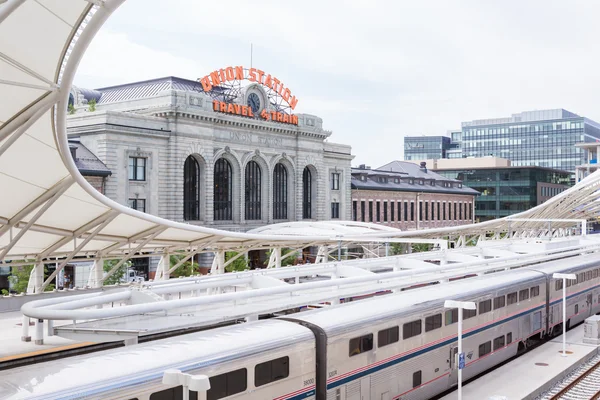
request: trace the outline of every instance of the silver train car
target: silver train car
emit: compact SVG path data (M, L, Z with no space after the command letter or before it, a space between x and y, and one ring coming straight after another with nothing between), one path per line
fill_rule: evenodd
M600 312L600 259L592 254L539 264L535 266L464 279L441 285L435 285L277 318L227 327L0 372L0 399L104 399L173 400L182 398L182 387L165 387L161 382L162 372L173 367L189 373L209 375L211 387L207 394L208 400L227 399L278 399L357 400L428 399L451 388L457 383L457 310L443 309L444 300L475 301L478 310L464 312L463 347L466 357L463 379L469 379L516 355L537 341L562 332L562 283L552 278L554 272L577 274L578 279L567 287L567 326L573 326L589 316ZM196 400L196 392L190 392L190 398Z

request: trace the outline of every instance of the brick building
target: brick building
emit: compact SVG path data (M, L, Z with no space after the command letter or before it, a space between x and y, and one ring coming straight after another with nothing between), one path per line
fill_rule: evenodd
M413 230L461 225L472 223L474 216L474 199L478 192L462 185L460 181L448 178L428 170L424 164L420 166L410 162L394 161L376 169L362 165L351 170L352 217L354 221L380 223L404 230Z

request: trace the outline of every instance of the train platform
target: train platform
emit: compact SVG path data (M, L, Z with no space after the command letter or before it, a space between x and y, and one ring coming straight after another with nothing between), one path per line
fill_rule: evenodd
M537 399L543 394L581 365L597 355L599 347L591 344L583 343L584 331L584 325L583 324L567 332L566 350L569 356L563 357L560 353L562 349L562 335L557 337L546 343L463 386L462 397L466 400L508 400ZM442 400L456 400L458 395L457 390L443 397Z

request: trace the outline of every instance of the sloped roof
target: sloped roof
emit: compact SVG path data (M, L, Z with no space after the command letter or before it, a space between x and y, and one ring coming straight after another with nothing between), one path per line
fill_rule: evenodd
M172 76L165 77L113 86L95 89L95 91L100 92L101 96L98 104L103 104L150 97L154 96L165 90L176 90L200 92L204 92L200 83L198 82Z
M76 165L80 173L85 176L107 176L111 175L111 170L86 147L78 141L74 140L69 140L69 148L74 148L76 155L74 159Z

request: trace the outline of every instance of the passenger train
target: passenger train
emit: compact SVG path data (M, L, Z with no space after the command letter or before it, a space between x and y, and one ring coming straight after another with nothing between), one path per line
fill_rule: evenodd
M361 400L428 399L457 385L457 310L444 309L444 300L476 301L477 311L464 311L463 346L466 361L462 379L469 379L514 356L537 340L560 333L562 328L562 280L552 279L553 272L576 273L578 279L567 287L567 325L571 326L600 311L600 261L597 254L589 254L425 287L271 319L241 324L85 355L4 371L0 375L0 399L108 399L169 400L182 398L182 387L167 387L161 383L164 370L174 368L193 374L204 374L210 378L211 387L207 394L207 400L228 399L272 399ZM190 398L195 400L198 393L191 391Z

